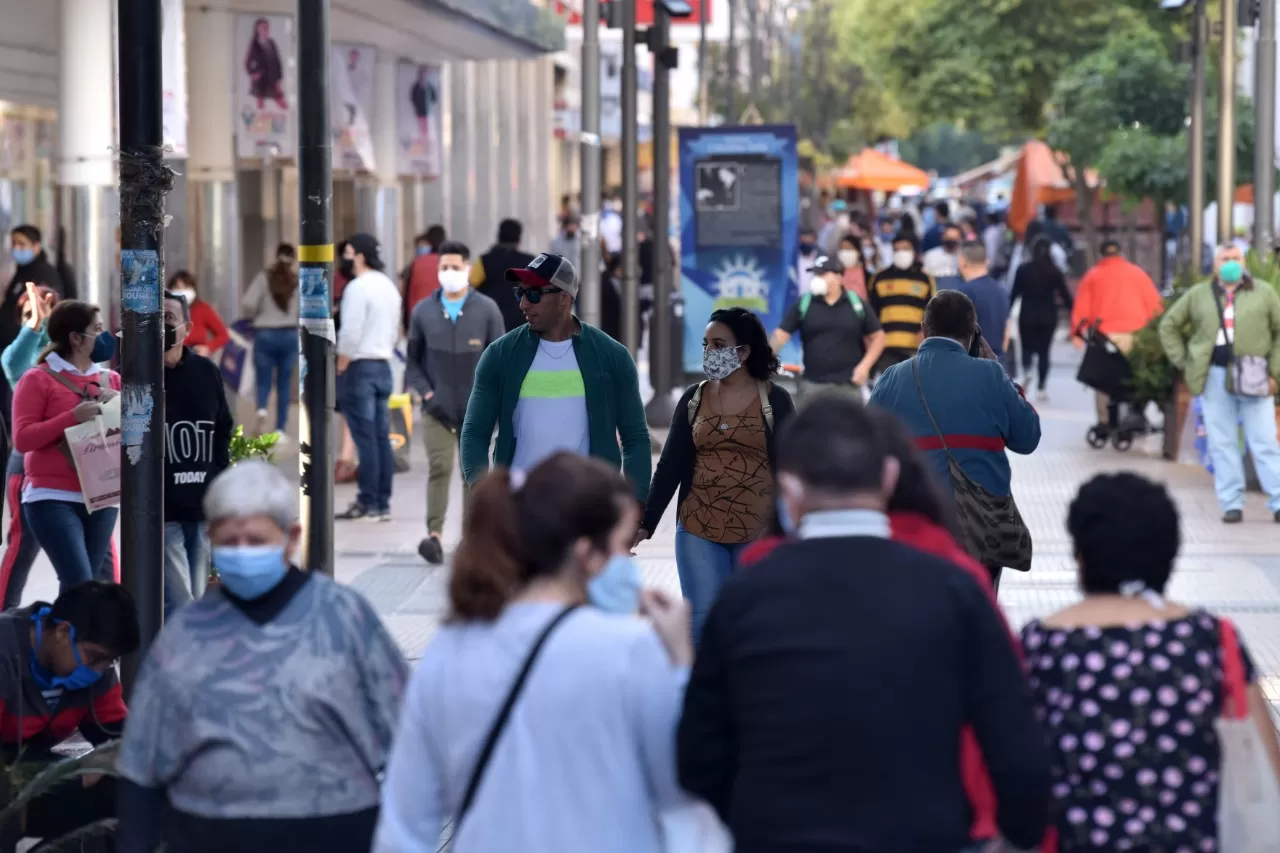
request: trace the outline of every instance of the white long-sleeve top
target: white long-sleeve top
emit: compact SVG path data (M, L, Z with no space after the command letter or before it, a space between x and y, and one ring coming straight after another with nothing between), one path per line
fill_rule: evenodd
M337 341L337 354L353 360L391 360L399 336L401 319L401 295L395 283L381 271L367 270L347 284L343 291L341 303L341 324Z

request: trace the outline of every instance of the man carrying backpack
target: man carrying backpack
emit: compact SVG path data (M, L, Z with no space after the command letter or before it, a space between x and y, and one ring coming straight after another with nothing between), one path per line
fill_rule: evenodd
M843 287L844 266L837 257L822 255L815 260L807 292L791 308L774 334L771 343L775 352L780 351L795 333L799 333L804 353L804 374L798 389L801 402L817 393L830 391L843 392L858 396L884 350L885 336L875 312L870 310L859 296Z

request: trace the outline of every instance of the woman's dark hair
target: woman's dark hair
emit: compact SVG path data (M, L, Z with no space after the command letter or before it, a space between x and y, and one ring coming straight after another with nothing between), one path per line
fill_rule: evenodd
M533 468L522 481L503 467L489 473L471 492L462 540L454 556L449 591L453 620L491 620L496 618L511 598L531 581L558 573L575 542L585 537L602 550L608 549L608 539L634 497L626 480L613 468L599 460L559 451Z
M298 286L298 277L293 268L293 261L296 257L296 252L293 246L287 243L280 243L277 248L277 260L267 272L269 293L279 309L284 312L288 312L292 297Z
M1055 269L1057 268L1052 259L1052 241L1048 238L1043 236L1039 236L1032 240L1030 247L1031 258L1030 262L1042 267L1051 266Z
M755 313L740 307L717 309L711 314L709 322L718 322L726 326L731 332L738 345L750 346L750 352L744 365L749 375L758 381L769 381L780 371L780 361L773 351L763 324Z
M194 291L198 291L197 282L195 276L188 270L183 269L174 273L170 278L167 285L166 290L171 291L179 289L179 284L186 284Z
M944 499L934 471L917 448L912 437L897 416L886 410L874 407L867 408L886 455L898 459L900 467L898 482L888 504L888 512L916 513L954 534L957 529L951 502Z
M1067 526L1080 566L1080 580L1083 592L1113 594L1126 582L1140 581L1153 591L1163 593L1180 547L1180 527L1178 511L1171 497L1162 485L1130 472L1097 475L1080 488L1068 511Z
M853 249L861 249L859 238L851 232L846 232L840 236L840 244L849 244Z
M21 235L29 242L35 244L42 244L42 236L41 232L35 225L23 224L15 227L10 231L11 235Z
M100 312L98 306L85 302L73 300L65 300L58 303L50 313L45 327L51 341L38 356L37 364L43 364L51 353L56 353L66 358L71 350L71 335L83 333L94 321Z
M135 601L126 588L118 584L99 581L87 581L71 587L61 593L52 605L36 603L34 610L50 607L46 625L52 622L66 622L75 627L76 641L96 644L111 652L114 657L120 657L134 653L140 647L140 632Z

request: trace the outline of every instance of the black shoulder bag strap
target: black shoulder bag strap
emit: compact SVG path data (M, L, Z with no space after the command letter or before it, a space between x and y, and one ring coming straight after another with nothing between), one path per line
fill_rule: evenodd
M917 366L916 357L912 357L910 361L914 380L922 403L926 413L941 444L944 452L949 462L954 465L956 464L946 443L944 435L936 421L924 393Z
M575 610L580 606L575 604L565 608L549 622L536 639L503 704L484 742L461 803L454 819L454 830L455 836L463 819L471 807L479 789L484 773L516 703L523 690L538 655L554 630Z

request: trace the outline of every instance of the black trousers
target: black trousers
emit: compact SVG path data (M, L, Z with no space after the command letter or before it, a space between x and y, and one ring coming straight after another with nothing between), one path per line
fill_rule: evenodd
M86 788L81 779L77 778L58 785L47 794L34 800L26 809L25 837L41 839L42 844L34 849L36 853L44 849L45 845L95 821L116 817L116 787L114 777L104 777ZM105 837L98 835L73 848L84 853L113 853L116 848L114 837Z
M1038 359L1038 390L1045 391L1050 364L1050 352L1056 327L1054 323L1021 322L1019 326L1022 351L1022 364L1024 373L1030 374L1033 358Z

